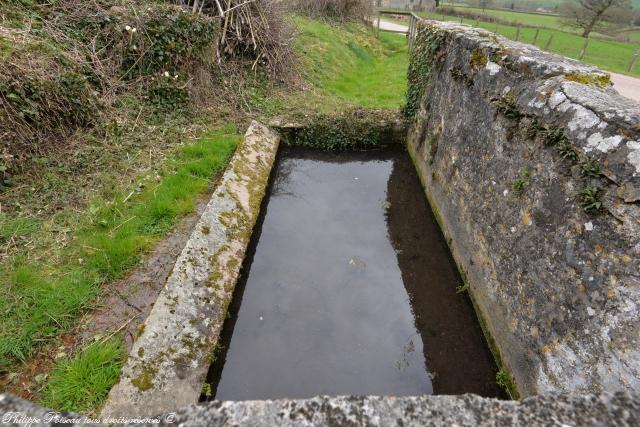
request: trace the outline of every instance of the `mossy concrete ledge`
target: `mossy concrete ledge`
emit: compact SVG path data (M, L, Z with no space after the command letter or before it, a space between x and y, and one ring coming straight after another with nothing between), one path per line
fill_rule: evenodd
M279 144L279 137L263 125L253 122L231 160L219 184L186 245L176 262L175 266L132 348L118 384L112 388L101 416L142 416L166 412L198 401L203 383L223 324L241 266L268 182Z
M412 121L407 144L431 203L473 299L504 370L512 374L521 397L541 393L593 393L640 389L640 104L616 93L604 71L469 26L425 20L419 23L410 58L407 114Z

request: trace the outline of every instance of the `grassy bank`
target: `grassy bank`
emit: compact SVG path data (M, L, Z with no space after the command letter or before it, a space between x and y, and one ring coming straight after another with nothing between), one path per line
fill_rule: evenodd
M233 126L208 132L196 141L167 154L167 159L152 180L141 176L134 186L114 189L113 193L95 197L87 209L76 214L77 226L67 233L68 244L43 248L50 253L50 260L30 259L30 253L21 253L5 263L0 270L0 278L4 285L0 290L0 305L4 308L0 315L0 369L6 372L20 369L20 362L24 362L44 345L55 342L60 334L73 328L80 315L91 308L105 283L122 277L184 216L193 211L197 197L210 189L216 177L223 169L241 137ZM118 365L113 361L95 365L91 370L84 370L73 379L78 383L71 389L63 379L67 374L52 375L52 381L46 389L45 404L55 404L55 409L84 410L92 406L93 396L105 394L100 390L108 389L118 376L106 375ZM47 233L55 224L45 226L42 219L30 217L31 227L24 227L25 217L4 215L3 231L25 239L40 239L51 240ZM78 350L79 354L62 360L54 372L64 372L74 365L86 366L96 351L120 357L119 352L109 351L109 343L92 344L93 351Z
M403 104L406 88L406 72L408 65L406 38L402 35L382 33L377 40L372 29L361 24L349 24L339 26L297 17L296 22L301 33L296 41L296 48L301 59L305 79L314 85L324 98L322 109L347 108L353 106L387 109L397 109Z

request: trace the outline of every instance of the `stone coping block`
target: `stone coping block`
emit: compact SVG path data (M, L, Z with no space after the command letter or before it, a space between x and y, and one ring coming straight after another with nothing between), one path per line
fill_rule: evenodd
M247 130L244 140L237 149L192 234L175 264L174 268L148 317L142 326L122 371L120 381L111 389L101 416L130 416L162 413L198 401L206 374L213 359L216 345L226 314L259 210L279 144L279 137L266 127L254 121Z
M350 396L332 397L324 396L301 400L231 401L216 401L183 407L174 412L152 417L155 421L133 422L132 416L122 415L132 421L125 425L151 426L244 426L251 427L374 426L384 427L403 426L546 426L640 426L640 395L623 392L613 394L593 395L552 395L531 397L519 402L484 398L471 394L452 396L420 396L406 397ZM51 412L31 402L8 395L0 395L0 413L5 426L25 426L18 420L32 417L32 426L52 426L57 421L69 425L81 423L83 417L72 414L61 414L62 419L55 419ZM109 425L107 419L103 417L104 424Z

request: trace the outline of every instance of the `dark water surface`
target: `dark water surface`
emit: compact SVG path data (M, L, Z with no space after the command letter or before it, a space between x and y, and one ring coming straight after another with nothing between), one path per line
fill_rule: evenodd
M329 153L298 149L283 149L277 163L270 196L252 243L222 337L225 346L210 370L209 379L216 400L303 398L319 395L400 395L476 393L485 396L504 396L495 384L496 368L467 296L454 291L462 281L427 203L412 164L405 150L399 147L382 151L362 153Z

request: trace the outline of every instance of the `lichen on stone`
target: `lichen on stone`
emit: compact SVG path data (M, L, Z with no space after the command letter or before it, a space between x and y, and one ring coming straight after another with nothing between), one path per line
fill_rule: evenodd
M595 85L601 87L611 86L611 78L609 74L588 74L577 72L571 72L564 75L565 79L567 80L589 85Z

